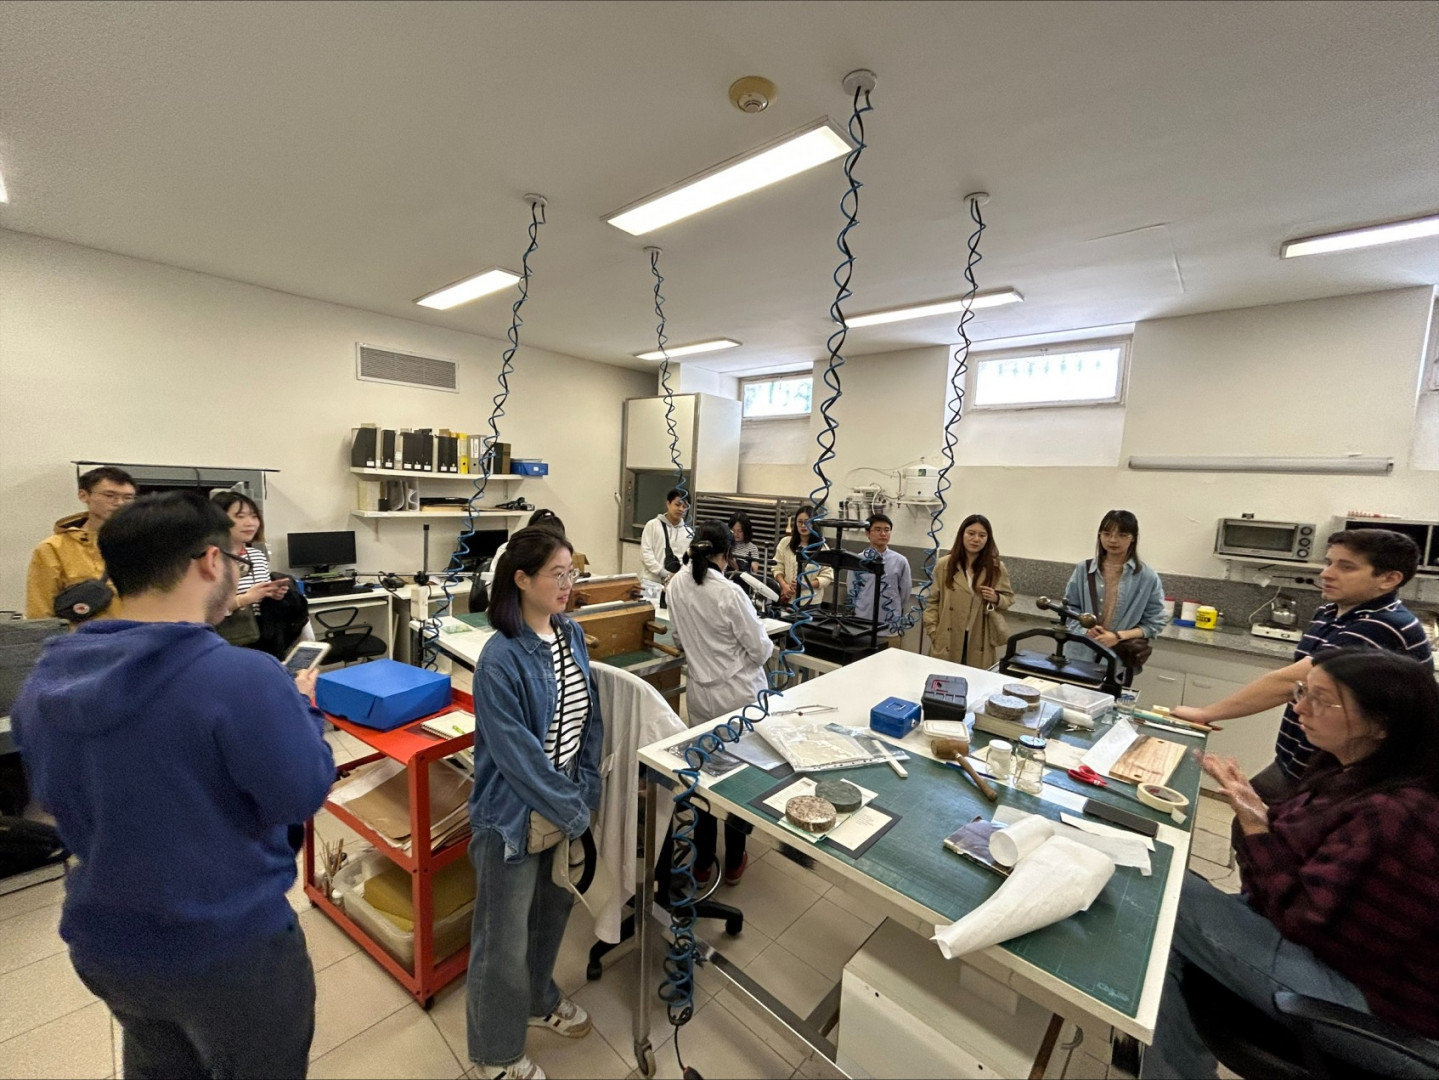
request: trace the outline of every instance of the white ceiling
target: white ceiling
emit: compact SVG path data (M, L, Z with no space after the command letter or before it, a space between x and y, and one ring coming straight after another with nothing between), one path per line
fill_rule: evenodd
M980 287L1016 286L1026 303L979 313L973 336L992 338L1439 282L1439 243L1429 241L1280 262L1279 241L1338 227L1439 211L1439 5L1432 3L310 3L102 4L53 2L0 4L0 166L10 194L0 225L351 306L501 338L508 324L510 293L440 314L413 306L413 298L494 263L518 269L531 190L550 198L522 339L547 349L616 364L655 346L646 243L660 243L672 344L730 335L745 347L694 362L720 371L775 366L823 356L842 184L839 162L637 240L602 223L602 215L824 114L847 119L841 76L862 65L879 73L867 134L852 313L961 293L968 190L989 190ZM852 331L851 355L955 340L953 316ZM738 113L725 97L730 81L757 72L779 84L777 103L758 117Z

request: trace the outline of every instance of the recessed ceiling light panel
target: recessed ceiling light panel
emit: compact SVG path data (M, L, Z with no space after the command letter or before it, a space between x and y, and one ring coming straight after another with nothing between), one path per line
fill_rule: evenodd
M761 147L724 163L605 217L608 223L632 235L638 236L763 188L844 155L853 148L849 140L831 120L824 118Z
M858 328L961 312L965 306L964 297L930 302L847 317L846 323L849 328ZM977 293L970 305L974 309L993 307L1022 302L1023 296L1012 288Z
M638 354L634 354L637 359L649 361L660 361L667 355L671 359L700 354L721 351L740 346L740 342L731 339L723 338L670 348L664 352L654 351Z
M1284 242L1281 247L1281 257L1286 258L1362 248L1439 235L1439 214L1424 217L1348 230Z
M447 310L479 298L502 290L513 285L520 280L520 275L505 269L493 267L414 300L417 305L438 310Z

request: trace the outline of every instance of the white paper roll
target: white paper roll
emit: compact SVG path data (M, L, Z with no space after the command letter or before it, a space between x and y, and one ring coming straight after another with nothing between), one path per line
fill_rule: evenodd
M947 960L995 945L1064 919L1080 911L1087 910L1113 875L1115 863L1106 855L1061 836L1053 836L1020 863L995 894L968 915L949 926L937 927L933 939Z
M1037 815L1032 815L992 833L989 846L991 856L1002 866L1013 867L1022 859L1035 851L1046 841L1054 836L1054 826L1049 820Z

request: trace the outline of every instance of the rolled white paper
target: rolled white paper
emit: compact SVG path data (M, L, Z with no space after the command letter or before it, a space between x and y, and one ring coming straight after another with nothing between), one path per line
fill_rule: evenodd
M998 944L1064 919L1088 908L1112 877L1116 864L1106 855L1061 836L1052 836L1016 865L1014 871L995 894L969 914L949 926L937 927L933 939L947 960Z
M1054 835L1054 826L1049 820L1038 815L1032 815L994 832L991 836L989 846L991 856L1002 866L1013 867L1022 859L1032 853Z

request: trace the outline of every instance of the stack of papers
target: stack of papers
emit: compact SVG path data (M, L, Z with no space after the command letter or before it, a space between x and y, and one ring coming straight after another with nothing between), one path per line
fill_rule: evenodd
M407 769L398 762L389 759L361 767L331 790L331 801L343 806L394 846L411 852L413 842ZM474 781L443 761L430 764L430 849L436 852L469 833L468 800Z

